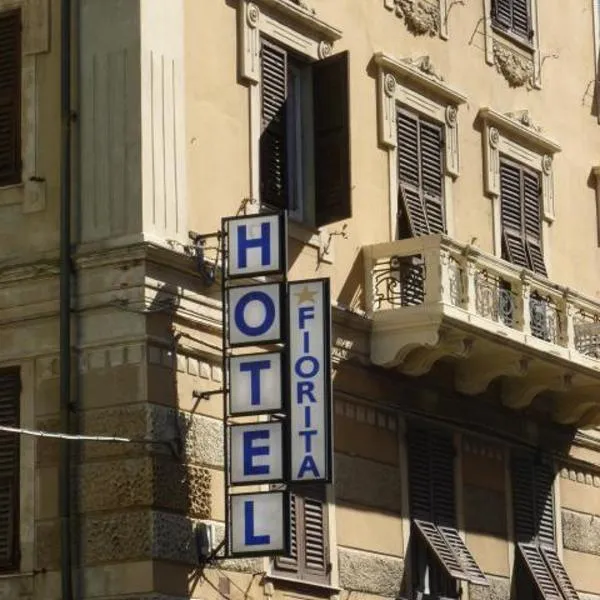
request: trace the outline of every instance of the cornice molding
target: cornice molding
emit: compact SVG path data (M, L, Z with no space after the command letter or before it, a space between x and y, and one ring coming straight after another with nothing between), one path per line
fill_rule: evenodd
M482 107L478 113L478 117L486 123L499 129L518 139L522 140L535 149L551 154L557 153L561 151L561 146L556 142L550 138L542 134L540 128L532 125L533 124L526 125L523 119L523 115L528 114L526 111L519 111L518 113L502 114L488 107Z
M248 4L247 10L251 11L251 5L254 4L259 7L267 7L282 16L288 18L297 24L317 33L327 38L332 42L342 38L342 31L336 27L328 23L316 16L314 9L309 8L305 2L296 2L293 0L253 0L253 2L247 2L244 0L240 0L240 5Z
M377 52L374 56L374 60L377 65L400 79L406 79L425 90L429 91L441 100L443 100L450 104L460 105L466 103L467 99L466 95L445 83L432 64L428 56L423 56L415 59L407 58L399 60L384 52Z

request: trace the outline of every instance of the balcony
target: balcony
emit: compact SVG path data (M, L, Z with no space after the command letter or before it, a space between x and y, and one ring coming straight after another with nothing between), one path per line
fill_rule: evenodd
M398 369L407 374L415 376L427 373L438 360L454 361L455 388L462 393L472 395L483 393L493 380L501 378L503 404L514 409L524 409L543 393L543 408L555 422L583 427L600 426L600 303L468 245L462 245L442 234L372 245L364 248L367 310L372 318L371 361L379 366Z

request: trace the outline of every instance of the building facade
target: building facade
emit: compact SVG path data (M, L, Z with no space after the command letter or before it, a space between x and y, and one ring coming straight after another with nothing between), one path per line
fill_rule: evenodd
M73 597L116 600L340 598L419 598L600 600L600 576L600 118L597 93L600 17L596 0L474 0L81 0L72 4L70 53L66 57L60 0L0 0L0 425L88 437L70 442L27 434L0 433L0 597L45 600ZM288 557L232 560L211 553L225 532L220 273L220 218L275 209L289 212L289 278L330 277L332 293L335 484L292 492L292 552ZM65 196L71 205L66 261L60 252ZM60 345L60 309L68 299L70 343ZM61 96L61 64L71 67L70 94ZM207 560L205 532L215 533Z

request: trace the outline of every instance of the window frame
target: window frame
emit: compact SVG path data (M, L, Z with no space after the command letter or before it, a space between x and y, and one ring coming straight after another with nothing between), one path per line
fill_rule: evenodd
M6 176L6 180L0 180L0 189L2 188L20 184L22 180L22 164L21 133L22 121L21 117L22 89L22 47L23 43L22 36L22 16L21 9L17 8L0 12L0 22L7 20L10 25L10 21L15 20L17 26L15 36L16 48L14 48L15 56L15 63L16 79L15 83L16 93L16 97L6 102L10 110L7 111L15 131L15 138L12 145L12 150L14 154L14 163L11 170ZM2 103L0 96L0 111Z
M534 47L532 43L535 32L533 25L534 21L534 16L532 10L532 0L525 0L528 12L528 21L529 35L526 37L514 31L512 26L508 27L503 25L499 20L494 18L494 9L499 0L491 0L491 11L490 15L492 27L494 31L506 36L517 44L524 46L527 50L534 51ZM514 4L515 0L507 0L510 2L511 10L514 10Z
M407 561L407 584L412 593L434 594L451 593L452 585L456 587L456 595L458 599L461 581L485 585L490 584L464 542L462 499L461 441L459 436L443 428L412 420L407 423L403 420L401 424L402 431L400 452L403 481L406 491L403 497L403 510L409 516L402 522L406 532L404 542ZM428 499L424 500L422 483L418 497L413 497L415 485L410 482L411 470L422 471L418 462L425 460L429 463L427 478L429 488L427 492ZM417 574L419 570L425 571L429 580L433 579L444 590L418 590L419 583ZM438 477L449 478L450 490L447 497L439 502L439 485L443 482L433 476L437 471ZM450 475L446 469L434 464L436 458L447 458L449 444L453 450L450 460L452 467ZM417 462L411 465L411 445L415 451ZM452 516L447 513L450 499L452 503Z
M297 549L295 560L291 560L287 557L275 557L271 562L269 576L273 578L290 579L316 585L330 586L332 568L330 538L330 518L327 488L325 484L319 488L313 486L304 488L298 485L296 489L291 491L290 501L294 503L295 519L295 530ZM323 558L324 566L323 571L313 569L307 564L306 555L306 526L305 519L306 511L305 507L307 499L319 502L322 507L322 524ZM299 529L297 523L302 523Z
M529 88L538 89L542 88L540 41L538 11L538 0L529 0L530 14L530 27L533 32L530 43L519 37L493 24L492 13L493 0L483 0L485 52L486 64L495 65L497 70L514 86L525 86ZM530 73L526 72L524 60L530 62ZM511 61L505 61L506 56L511 56L515 59Z
M245 208L246 214L253 214L260 211L260 137L262 129L261 119L260 58L261 36L280 46L300 59L309 63L324 60L333 54L333 44L343 36L341 30L291 2L284 0L240 0L238 9L239 69L240 78L249 84L250 144L250 197ZM289 230L290 237L316 249L320 262L333 263L336 241L329 236L330 225L314 226L291 219ZM308 180L312 179L309 172Z
M37 56L50 52L50 16L49 3L41 1L11 0L0 0L0 12L21 10L21 58L20 141L21 179L16 183L0 187L0 206L20 205L23 213L34 213L44 210L46 206L46 180L38 171L38 134L39 130L38 91L37 79L38 65Z
M488 107L484 107L479 110L477 119L481 122L484 148L483 159L484 183L484 192L492 201L494 253L497 257L502 257L502 239L500 189L500 156L504 155L510 159L540 173L542 190L542 235L541 242L544 249L544 257L549 279L552 272L552 259L549 230L555 218L554 171L554 156L561 151L561 147L552 139L542 135L538 127L533 123L527 111L516 113L501 114Z
M510 453L510 501L512 521L512 534L515 545L514 559L512 569L515 580L515 590L518 596L532 589L536 589L536 595L542 600L546 598L545 591L549 594L548 598L562 598L566 600L578 600L578 595L562 562L562 546L560 511L559 476L556 466L549 456L529 450L520 450L512 449ZM524 530L519 533L515 505L524 506L524 494L529 497L529 505L532 521L524 524ZM545 504L549 504L550 516L546 518L545 531L541 529L539 488L544 488L546 495ZM521 470L520 487L515 485L517 470ZM518 495L522 496L517 500Z
M387 150L388 156L389 206L389 218L388 241L397 240L398 174L397 123L396 114L399 106L419 114L442 127L444 142L444 162L443 191L446 232L451 236L454 231L454 215L452 197L452 183L460 174L458 123L458 107L466 102L466 96L443 82L431 64L427 57L414 61L408 59L400 60L384 53L375 53L374 61L378 66L378 96L377 100L378 122L378 137L380 145Z

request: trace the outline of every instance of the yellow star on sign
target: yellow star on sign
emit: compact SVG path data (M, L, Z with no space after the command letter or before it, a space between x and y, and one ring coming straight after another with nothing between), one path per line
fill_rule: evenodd
M314 304L315 300L315 295L318 293L314 291L310 291L307 285L305 285L304 288L294 295L298 298L298 305L299 305L305 302L310 302Z

